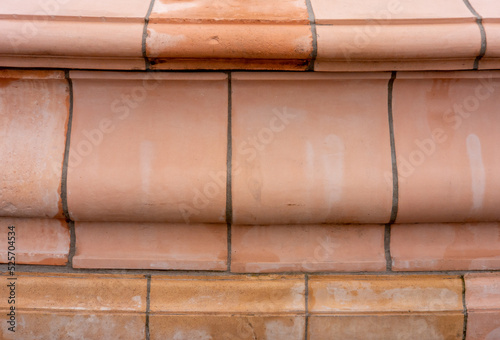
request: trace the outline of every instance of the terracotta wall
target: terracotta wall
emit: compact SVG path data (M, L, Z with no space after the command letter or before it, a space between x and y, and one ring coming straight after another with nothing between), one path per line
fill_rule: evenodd
M124 332L120 324L129 324L128 338L188 338L204 330L214 338L245 336L252 330L258 338L273 338L269 333L294 338L321 339L359 333L360 328L389 339L402 332L424 338L461 338L468 327L467 339L480 339L482 334L495 334L489 320L498 316L498 303L481 306L482 292L474 292L480 281L490 293L499 285L497 275L466 273L499 270L500 260L497 136L498 75L497 71L394 73L143 73L35 71L6 70L2 73L2 172L5 184L0 194L2 225L16 225L17 259L21 273L18 294L29 301L21 306L24 337L32 338L49 319L56 332L75 326L83 338ZM108 293L94 270L132 270L128 275L109 274L125 292ZM75 293L74 286L97 290L108 303ZM36 298L44 289L68 292L52 298L56 306ZM197 276L166 276L157 270L196 271ZM1 261L7 262L7 242L0 244ZM78 326L81 322L92 323L95 334ZM254 278L232 274L261 274ZM131 295L133 309L124 296ZM8 228L1 231L7 239Z
M499 4L489 0L375 0L250 0L246 1L168 0L81 1L63 0L0 1L0 277L1 339L255 339L443 339L500 340L500 137ZM9 330L14 316L16 332Z

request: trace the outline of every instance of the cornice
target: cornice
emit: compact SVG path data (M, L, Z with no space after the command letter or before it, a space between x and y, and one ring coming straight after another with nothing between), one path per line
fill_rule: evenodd
M332 71L454 70L498 68L500 57L500 10L483 0L471 1L470 7L461 0L447 0L443 2L399 0L380 0L372 2L312 0L310 7L306 0L281 0L270 3L263 0L242 1L234 0L217 3L206 0L194 0L182 3L156 0L149 15L148 8L150 4L141 0L129 0L125 3L111 2L101 3L95 0L83 4L75 0L27 1L21 6L12 0L0 3L0 28L4 34L0 40L0 67L25 67L136 70L154 69L159 70L299 70Z

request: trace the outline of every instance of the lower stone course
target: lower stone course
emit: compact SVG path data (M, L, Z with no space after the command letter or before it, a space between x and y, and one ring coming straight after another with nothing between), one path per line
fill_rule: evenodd
M500 339L500 273L487 275L475 273L465 275L466 291L466 301L468 313L468 323L467 340L479 340L483 339L487 340Z
M463 339L464 329L468 330L466 339L498 339L500 312L500 275L492 273L459 275L272 275L236 275L204 272L192 274L146 275L80 273L17 273L15 283L15 303L16 334L8 330L10 306L7 299L11 289L7 284L0 285L0 306L2 339L187 339L439 339ZM5 284L13 280L7 273L0 277ZM465 318L464 302L467 307L468 319Z

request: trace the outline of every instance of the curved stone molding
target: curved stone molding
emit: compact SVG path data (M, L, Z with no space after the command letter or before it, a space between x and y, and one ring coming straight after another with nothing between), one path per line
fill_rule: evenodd
M496 71L486 72L458 72L398 73L394 83L393 104L395 143L398 165L399 194L397 223L475 222L500 222L499 204L500 200L500 160L498 154L498 146L500 139L497 128L500 123L498 108L500 104L500 73Z
M346 0L335 1L325 0L311 0L315 12L318 36L318 54L314 70L323 71L369 71L392 70L449 70L472 69L476 58L481 52L481 35L475 17L462 0L449 0L437 2L430 0L423 1L401 0L356 1Z
M0 216L59 218L66 214L74 221L100 222L231 223L243 225L329 224L435 223L498 222L500 218L498 207L500 187L497 127L500 83L498 71L427 72L371 73L232 73L196 73L70 71L69 80L59 71L4 71L2 126L6 139L1 154L5 185L0 194ZM62 170L70 106L72 120L67 159L67 173Z
M0 40L0 65L10 67L40 67L98 69L145 69L142 47L144 21L148 8L148 2L143 0L105 1L92 0L83 2L76 0L27 0L22 3L12 0L7 0L0 3L0 29L2 33Z
M479 69L500 69L500 3L496 1L480 0L469 0L474 9L478 12L482 19L482 24L484 28L486 39L486 45L485 54L479 62Z
M232 185L233 223L248 225L346 223L385 223L389 221L392 205L391 149L388 119L387 89L390 73L352 74L306 74L234 73L232 80Z
M30 217L63 218L63 205L61 195L61 182L70 100L68 83L61 71L18 71L0 70L0 137L1 141L0 152L0 216L13 217Z
M455 224L398 224L391 226L391 242L390 247L392 259L392 269L396 271L434 271L457 270L500 270L500 223L457 223Z
M227 227L223 224L191 224L188 228L183 224L137 223L123 223L75 222L76 251L72 263L74 268L109 268L164 270L213 270L223 271L227 269Z
M222 73L126 73L73 71L71 75L74 89L73 123L68 165L68 202L69 214L74 221L167 222L176 223L225 223L226 205L226 173L228 106L228 88L227 75Z
M314 272L328 271L333 272L347 272L386 271L386 261L384 251L384 226L380 225L273 225L271 226L233 226L231 238L231 268L232 272L248 273L283 272L293 271Z
M357 71L432 70L456 70L475 69L498 68L500 56L498 46L499 7L492 1L474 0L469 7L463 0L427 1L400 0L354 1L312 0L310 9L306 0L252 1L233 0L220 2L204 0L190 0L186 1L162 0L155 1L151 9L148 1L136 0L99 2L94 0L83 3L76 0L28 0L21 6L15 0L5 0L0 5L0 28L3 33L0 43L0 66L15 67L42 67L92 69L137 69L190 70L195 69Z
M191 0L183 3L161 0L155 2L148 26L147 54L153 69L259 69L282 70L303 70L307 69L313 50L313 39L305 0L282 0L270 2L265 0L254 0L248 1L232 0L215 3L209 0Z

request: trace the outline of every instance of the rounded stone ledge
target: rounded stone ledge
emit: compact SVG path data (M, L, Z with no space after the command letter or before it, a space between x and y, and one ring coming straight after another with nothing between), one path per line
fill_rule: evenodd
M351 1L345 0L334 1L322 0L311 0L316 19L318 53L314 69L318 71L369 71L406 70L410 71L423 70L444 70L473 69L475 60L481 53L482 38L474 13L468 9L462 0L448 0L437 2L429 0L422 1L400 0Z
M5 241L0 243L0 263L9 263L9 246L12 245L14 250L15 263L20 264L49 265L64 265L68 262L68 258L70 249L70 233L68 224L64 220L48 219L44 219L4 218L0 218L0 234Z
M0 28L4 33L0 41L0 66L132 70L219 70L362 71L466 70L475 68L485 42L487 46L485 55L479 62L479 69L499 68L498 16L496 7L481 0L472 1L483 19L486 41L482 35L474 13L460 0L433 1L381 0L367 2L342 0L334 2L315 0L309 10L305 0L281 0L270 3L262 0L243 1L238 0L216 3L206 0L192 0L180 3L168 0L156 1L149 14L148 1L129 0L125 3L91 1L84 6L77 1L48 0L44 2L29 0L23 7L11 0L0 3Z
M222 271L227 270L227 225L197 225L191 224L188 228L183 224L122 223L75 222L76 248L72 263L74 268L88 268L170 270L215 270Z
M454 224L396 224L391 226L391 242L392 270L397 271L428 271L473 270L500 270L500 223L456 223Z
M112 20L88 19L77 17L73 17L63 20L38 18L39 22L32 19L10 19L0 18L0 29L3 33L0 43L0 65L5 67L60 68L108 69L123 69L128 70L145 69L145 61L142 55L142 42L143 20L129 22L129 20L121 21Z

